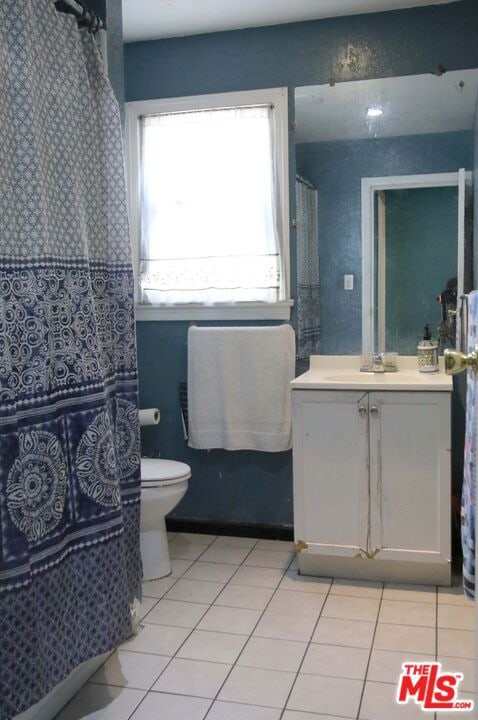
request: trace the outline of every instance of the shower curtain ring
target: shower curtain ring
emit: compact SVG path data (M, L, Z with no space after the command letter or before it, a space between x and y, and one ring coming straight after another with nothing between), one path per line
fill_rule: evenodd
M100 26L100 22L98 17L93 13L91 13L91 19L89 29L92 34L94 34L99 30Z
M81 3L79 5L81 9L81 15L79 15L78 19L78 23L80 24L84 22L86 17L86 10L85 6Z

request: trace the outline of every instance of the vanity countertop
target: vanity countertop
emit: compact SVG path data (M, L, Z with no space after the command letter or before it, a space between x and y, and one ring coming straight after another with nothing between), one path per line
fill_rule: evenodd
M418 373L418 364L416 356L401 356L398 360L398 372L372 373L360 372L360 356L327 356L310 356L310 370L295 379L291 382L292 389L362 390L429 391L440 391L451 392L453 388L452 377L444 373L443 358L440 358L440 371L436 373Z

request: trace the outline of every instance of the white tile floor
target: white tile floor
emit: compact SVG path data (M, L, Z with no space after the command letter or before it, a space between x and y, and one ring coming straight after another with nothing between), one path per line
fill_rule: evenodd
M173 576L143 585L142 631L116 651L58 716L57 720L332 720L343 718L363 720L423 720L425 713L411 705L399 707L393 702L402 661L439 659L447 669L464 672L461 696L473 698L474 634L474 608L458 588L423 587L303 577L297 575L292 543L183 533L170 536ZM454 720L470 717L470 713L453 713ZM441 712L438 720L448 720Z

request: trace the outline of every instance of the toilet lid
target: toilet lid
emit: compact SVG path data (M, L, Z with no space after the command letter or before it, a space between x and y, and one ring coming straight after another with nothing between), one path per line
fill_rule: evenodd
M187 464L177 461L161 459L145 458L141 458L141 482L144 484L168 485L188 479L191 475L191 469Z

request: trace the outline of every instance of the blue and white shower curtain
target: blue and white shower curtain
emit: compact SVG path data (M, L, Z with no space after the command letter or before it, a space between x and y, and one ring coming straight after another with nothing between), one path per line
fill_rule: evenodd
M298 314L297 341L298 357L302 359L307 358L312 354L318 354L321 334L320 317L320 291L319 268L318 231L318 207L317 190L306 183L301 178L297 177L296 182L296 206L297 244L297 304Z
M58 13L49 0L0 0L0 719L6 720L35 703L82 661L114 648L131 634L130 603L140 583L139 524L139 451L136 361L133 309L133 283L125 195L121 129L118 109L93 34L78 28L75 17Z
M465 594L471 598L475 598L475 507L477 472L477 415L478 411L477 378L472 370L468 370L467 387L466 410L465 452L464 461L464 475L462 492L461 527L463 558L463 581ZM468 297L468 353L474 352L475 347L478 343L478 291L472 291Z

